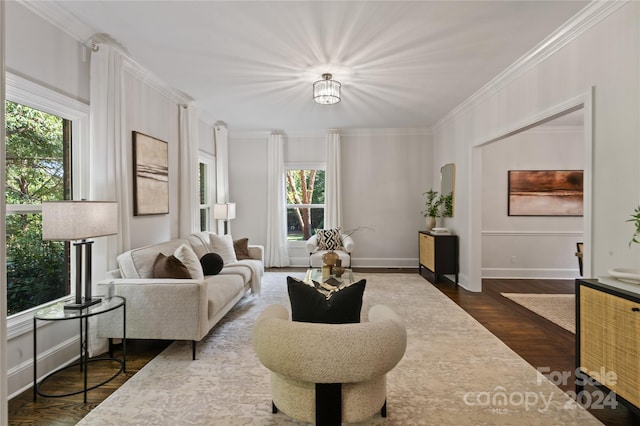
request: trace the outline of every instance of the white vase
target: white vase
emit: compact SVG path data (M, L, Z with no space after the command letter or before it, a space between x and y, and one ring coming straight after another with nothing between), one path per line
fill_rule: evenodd
M431 231L435 226L436 219L435 217L427 216L425 218L427 231Z

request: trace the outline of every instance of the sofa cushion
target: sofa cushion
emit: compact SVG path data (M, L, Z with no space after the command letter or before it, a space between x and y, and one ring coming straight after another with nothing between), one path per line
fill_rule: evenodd
M292 277L287 277L287 284L291 307L293 321L336 324L347 323L359 323L361 312L363 295L367 280L361 280L333 293L327 298L312 286Z
M247 284L251 281L252 275L252 271L251 266L240 263L236 262L236 263L225 265L224 266L219 275L239 275L242 277L243 283Z
M233 244L233 240L230 234L219 236L215 234L210 234L210 251L217 253L221 256L225 265L236 262L237 260Z
M342 250L343 247L340 227L332 229L321 229L317 230L316 235L317 233L318 249L321 250Z
M203 271L199 259L196 255L193 250L188 244L183 244L174 252L174 256L181 261L188 270L190 274L192 279L200 280L204 279Z
M167 256L171 256L181 244L188 243L186 239L176 239L161 243L134 249L121 254L117 258L117 262L123 278L153 278L153 265L159 252Z
M166 278L187 279L191 279L191 275L185 265L173 255L167 256L159 252L153 265L153 272L154 278Z
M220 255L216 253L207 253L201 257L200 261L204 275L206 276L219 274L223 267L223 261Z

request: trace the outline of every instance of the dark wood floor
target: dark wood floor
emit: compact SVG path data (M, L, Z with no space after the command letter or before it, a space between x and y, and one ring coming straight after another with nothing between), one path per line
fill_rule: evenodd
M559 379L554 381L564 392L575 392L575 335L561 327L504 297L499 293L574 293L574 280L514 280L484 279L482 293L469 292L451 283L441 283L434 285L534 367L540 369L547 369L551 372L570 372L571 376L564 382ZM639 425L640 419L636 417L621 403L614 409L588 409L596 418L606 425L614 426ZM586 385L585 391L596 395L597 389Z
M469 292L450 283L440 283L435 286L536 368L548 368L552 371L575 371L575 336L568 331L501 296L500 292L551 293L574 293L573 281L543 280L484 280L482 293ZM74 425L165 348L170 342L156 341L127 340L127 374L119 376L104 386L89 392L88 403L84 404L81 395L62 398L40 398L34 403L31 389L9 401L9 425ZM636 425L640 422L620 403L615 410L590 410L603 424L613 426ZM56 377L47 383L48 388L61 392L79 387L81 376L74 373L74 377ZM408 270L382 269L368 269L361 272L405 272ZM573 376L565 385L558 384L565 391L574 391ZM100 366L91 372L96 377L107 375L109 371L100 371ZM431 285L425 279L425 285Z
M83 403L83 394L60 398L47 398L38 396L37 401L33 402L33 392L31 388L9 401L8 408L9 425L50 425L61 426L74 425L84 417L171 343L171 341L127 340L127 374L121 374L111 381L103 386L90 391L87 398L87 404ZM48 393L57 394L68 392L82 388L82 376L78 369L73 368L53 377L45 382L42 390ZM116 365L107 365L108 363L97 363L89 368L90 376L94 384L112 375L112 371L118 371ZM116 345L115 357L121 357L120 346Z

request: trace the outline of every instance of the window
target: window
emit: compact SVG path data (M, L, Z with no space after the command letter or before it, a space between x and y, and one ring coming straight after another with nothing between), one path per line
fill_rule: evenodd
M6 77L6 183L6 204L7 298L7 328L8 338L13 338L31 330L33 317L31 311L39 305L74 295L74 289L68 284L75 279L74 258L69 253L68 243L53 241L41 241L41 202L51 200L88 198L89 165L89 143L88 126L89 108L87 104L7 72Z
M7 315L9 316L70 294L69 277L69 243L42 240L42 201L70 199L71 189L71 121L16 102L6 101L6 193L7 307Z
M198 175L200 215L200 231L211 231L211 215L213 207L213 198L212 191L215 186L214 160L212 156L201 154L199 160Z
M323 227L324 214L325 170L321 168L288 168L286 172L287 218L287 236L289 241L305 241L315 234L315 230Z

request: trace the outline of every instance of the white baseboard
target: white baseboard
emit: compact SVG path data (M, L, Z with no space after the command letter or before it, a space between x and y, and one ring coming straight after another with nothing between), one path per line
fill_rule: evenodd
M358 258L352 257L352 267L369 268L418 268L418 258ZM290 257L291 267L308 267L309 263L309 259L307 255L306 257Z
M37 363L38 371L38 381L57 368L67 365L79 359L79 347L80 343L78 338L71 338L39 354ZM8 370L8 379L9 399L13 398L33 386L33 357Z
M580 277L578 269L565 269L521 268L482 268L482 278L511 279L570 279L572 280Z

